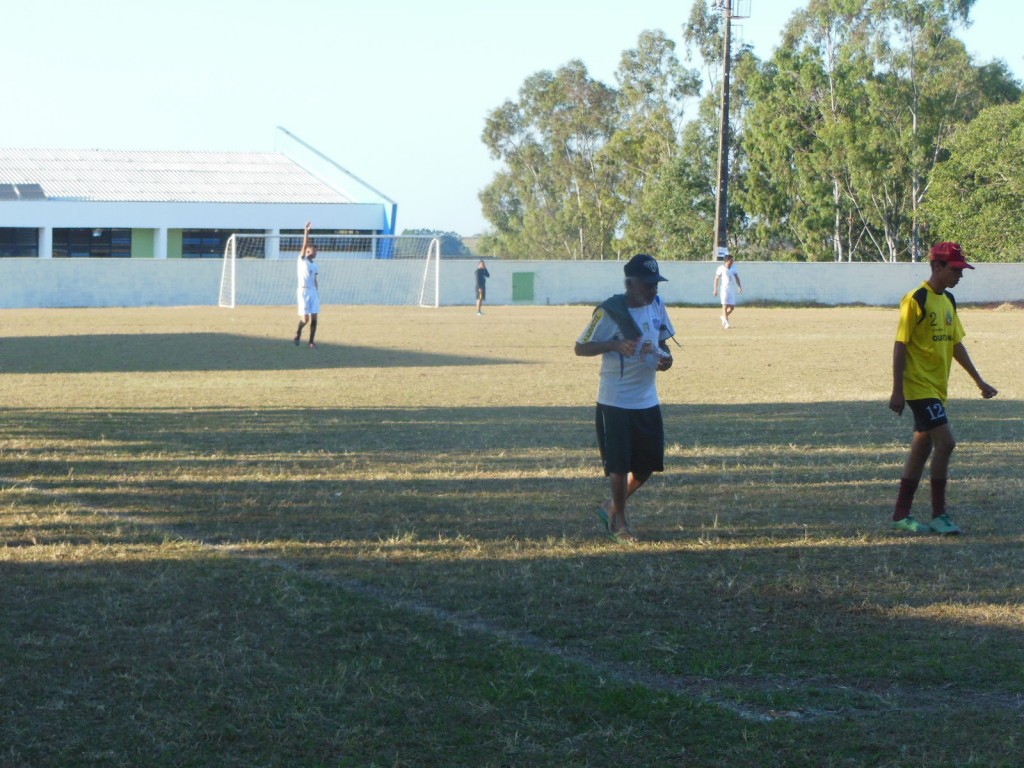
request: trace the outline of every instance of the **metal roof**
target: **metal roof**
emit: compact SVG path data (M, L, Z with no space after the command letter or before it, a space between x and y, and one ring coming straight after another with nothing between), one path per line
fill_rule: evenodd
M46 198L95 202L204 202L227 203L352 203L352 199L319 179L282 154L249 152L120 151L116 150L17 149L0 148L0 184L40 185Z

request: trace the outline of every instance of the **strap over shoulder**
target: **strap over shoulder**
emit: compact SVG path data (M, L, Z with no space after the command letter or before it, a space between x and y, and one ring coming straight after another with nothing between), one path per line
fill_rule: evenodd
M624 337L631 340L636 340L642 335L642 331L637 325L629 312L625 294L616 294L607 299L599 305L598 309L603 309L613 320L618 326Z

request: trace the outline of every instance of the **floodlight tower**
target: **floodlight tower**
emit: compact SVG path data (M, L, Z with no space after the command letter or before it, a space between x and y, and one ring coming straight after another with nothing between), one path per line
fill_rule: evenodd
M714 8L723 14L723 36L722 85L721 96L716 206L716 222L713 259L724 259L728 252L727 244L728 204L728 180L729 168L728 155L730 143L729 128L731 45L731 28L733 19L749 17L749 0L714 0Z

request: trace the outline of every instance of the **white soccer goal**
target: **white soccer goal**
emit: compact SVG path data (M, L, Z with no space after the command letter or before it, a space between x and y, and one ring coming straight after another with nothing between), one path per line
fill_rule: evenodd
M440 239L427 236L341 235L311 235L311 241L317 248L319 295L322 304L355 304L440 306ZM295 267L302 241L302 235L270 235L234 234L229 239L225 248L218 306L230 308L240 305L283 305L295 303L297 282Z

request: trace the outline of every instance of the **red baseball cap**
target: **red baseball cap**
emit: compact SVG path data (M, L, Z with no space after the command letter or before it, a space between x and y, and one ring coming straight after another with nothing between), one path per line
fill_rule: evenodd
M930 261L941 261L947 263L948 266L961 269L965 268L974 270L973 266L966 262L960 244L953 242L941 242L936 244L931 248L929 256Z

